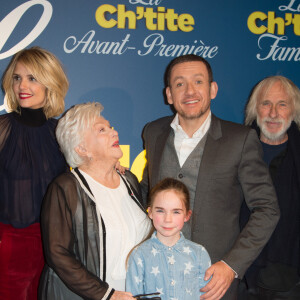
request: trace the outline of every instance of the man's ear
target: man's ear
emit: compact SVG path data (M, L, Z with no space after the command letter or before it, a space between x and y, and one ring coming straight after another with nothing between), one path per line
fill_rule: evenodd
M166 94L168 103L171 105L173 104L173 101L171 91L169 85L166 89Z
M149 218L152 219L152 212L151 207L148 207L147 209Z
M214 80L212 83L211 81L210 92L210 97L211 99L215 99L217 95L218 91L218 86L216 82Z
M189 221L190 218L192 214L192 210L189 210L187 213L185 218L184 221L185 222Z

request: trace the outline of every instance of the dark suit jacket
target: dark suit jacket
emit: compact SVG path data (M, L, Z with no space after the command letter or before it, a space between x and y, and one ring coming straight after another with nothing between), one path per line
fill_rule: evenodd
M210 255L213 263L222 259L242 278L246 270L258 255L272 233L279 219L280 214L276 196L268 169L261 157L262 153L261 145L255 131L242 125L222 120L212 115L212 121L208 134L198 175L193 213L192 232L192 240L204 246ZM147 164L143 174L142 187L143 193L157 183L161 159L165 144L171 130L170 124L174 117L164 117L146 125L143 134L146 152ZM252 213L249 221L241 233L239 223L240 208L244 198Z

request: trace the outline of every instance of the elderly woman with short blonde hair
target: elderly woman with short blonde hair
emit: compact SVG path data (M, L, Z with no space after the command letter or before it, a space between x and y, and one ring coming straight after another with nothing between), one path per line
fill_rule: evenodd
M39 293L40 299L112 299L127 300L134 299L131 293L125 292L125 261L130 250L148 234L151 224L141 203L141 195L137 178L127 170L123 176L115 169L115 165L122 156L118 134L101 115L102 105L98 103L87 103L74 106L59 120L56 132L57 139L61 149L69 165L73 168L71 172L63 174L56 178L49 188L44 201L41 218L43 241L47 265L42 275Z

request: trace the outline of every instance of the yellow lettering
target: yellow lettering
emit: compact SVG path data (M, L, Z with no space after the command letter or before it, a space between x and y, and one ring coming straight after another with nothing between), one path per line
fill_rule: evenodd
M257 20L259 20L263 21L267 19L267 15L265 13L261 12L254 12L248 17L247 24L247 25L250 31L255 34L262 34L266 32L267 28L263 25L262 24L259 28L257 25Z
M284 18L280 17L276 17L275 12L270 12L266 15L265 13L261 12L254 12L248 17L247 24L249 29L252 33L257 34L262 34L266 32L266 31L271 34L284 35L285 33L285 28L288 26L294 26L294 33L299 36L300 26L300 17L298 14L286 13ZM261 24L261 22L267 20L267 26Z
M136 7L136 12L128 10L126 10L126 6L122 4L118 4L117 8L112 5L105 4L98 7L96 11L95 16L97 22L101 27L106 28L112 28L116 26L120 29L136 29L137 24L137 20L141 20L144 19L145 23L147 29L152 30L165 30L166 28L171 31L177 31L178 29L184 32L191 32L194 28L195 22L193 17L189 14L183 14L179 15L175 13L174 9L167 9L167 12L165 7L157 7L157 11L155 12L153 7L147 7L144 11L144 7ZM116 19L112 18L112 14L116 14Z
M191 15L187 14L181 14L178 18L178 25L179 29L185 32L189 32L193 30L194 29L192 25L195 25L195 23L194 19Z
M158 13L157 20L157 30L165 30L165 8L163 7L158 7L157 9Z
M122 149L123 154L122 158L119 160L121 165L124 167L129 168L130 164L130 145L120 145L121 151Z
M135 159L133 163L131 168L131 172L135 174L139 181L143 180L142 179L143 171L145 167L146 164L146 160L145 156L146 152L144 149Z
M279 35L283 35L285 30L285 20L279 17L275 18L275 12L268 12L268 32L272 34L276 33L275 32L275 25L277 25L277 32Z
M133 172L137 177L140 182L142 179L143 171L145 167L146 163L146 156L145 158L146 151L144 150L141 152L140 152L133 162L133 163L130 170L131 170L132 174ZM129 168L130 166L130 145L120 145L120 147L123 153L123 157L119 160L121 165L126 168Z
M174 9L167 9L167 14L166 12L165 17L167 21L167 28L171 31L177 31L178 28L176 24L175 26L175 20L177 20L178 16L179 15L174 13Z
M118 5L118 28L121 29L125 29L126 19L128 20L128 28L131 29L136 29L136 14L132 11L126 11L125 9L125 5Z
M113 19L107 20L106 15L107 14L113 14L118 10L113 6L108 4L104 4L104 5L98 7L95 14L95 18L97 22L101 27L106 28L110 28L114 27L117 23L117 21Z
M297 15L294 15L293 21L292 21L294 25L294 31L295 35L300 36L300 14L295 14Z
M156 30L158 25L154 24L154 19L158 18L157 17L157 13L155 13L153 12L153 8L147 8L145 14L144 12L144 17L146 20L146 25L147 29L152 30Z

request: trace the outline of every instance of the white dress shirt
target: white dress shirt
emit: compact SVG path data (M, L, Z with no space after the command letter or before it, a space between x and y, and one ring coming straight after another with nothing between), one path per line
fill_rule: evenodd
M178 114L177 113L175 117L170 125L174 130L175 137L174 138L174 144L180 166L181 168L190 154L195 148L200 141L207 132L209 129L211 122L211 112L209 112L209 114L204 122L196 132L195 132L191 138L190 138L182 128L179 122Z

